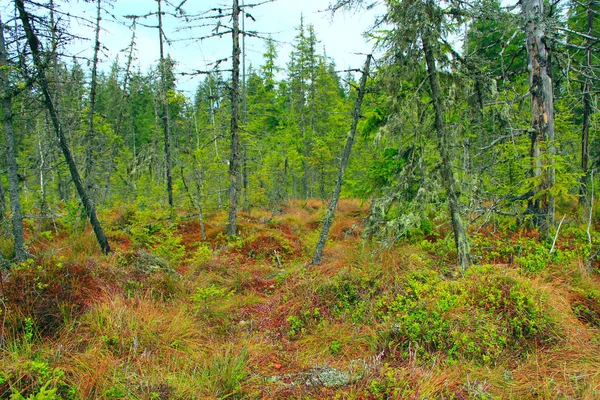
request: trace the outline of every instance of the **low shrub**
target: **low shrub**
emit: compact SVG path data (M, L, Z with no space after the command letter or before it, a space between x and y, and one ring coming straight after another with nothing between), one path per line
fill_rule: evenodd
M546 346L558 340L554 330L556 323L553 312L545 301L546 295L535 288L528 279L495 267L472 267L465 277L455 281L443 280L434 270L419 271L408 275L400 293L393 298L381 297L376 302L376 315L389 327L382 338L388 347L406 352L409 346L418 346L422 354L444 351L450 360L466 359L485 364L494 363L503 357L518 356L530 349Z
M592 288L577 288L572 296L571 303L571 307L576 317L581 321L591 326L600 327L600 291Z

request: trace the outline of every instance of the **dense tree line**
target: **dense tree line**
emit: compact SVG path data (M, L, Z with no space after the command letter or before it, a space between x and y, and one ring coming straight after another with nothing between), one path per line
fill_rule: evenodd
M98 0L93 54L89 63L63 56L69 38L65 15L52 0L47 5L16 0L13 20L2 15L0 43L0 88L5 149L0 171L0 222L12 228L16 259L26 258L22 218L35 218L35 228L46 231L57 214L66 210L89 217L104 252L110 250L95 211L134 201L194 209L202 222L204 214L230 210L229 234L236 235L234 207L263 207L275 211L287 200L317 198L327 201L334 189L356 99L359 75L341 72L321 48L315 28L300 18L292 53L284 68L279 67L276 41L266 40L262 65L249 67L243 83L239 79L239 36L252 34L240 30L237 18L246 10L235 1L230 9L213 10L214 19L230 18L233 41L232 70L205 71L192 99L177 91L178 64L163 51L165 37L161 19L171 6L158 0L155 14L131 17L132 43L107 71L97 68L102 5ZM495 0L448 3L429 0L385 0L386 10L371 32L382 55L377 57L369 74L355 146L346 171L342 195L363 198L372 203L367 232L396 238L427 227L432 216L448 218L455 238L459 266L470 266L469 229L498 215L512 216L515 224L531 224L545 236L554 234L556 215L565 215L579 198L582 220L590 213L594 173L600 158L597 129L599 3L594 0L547 4L531 0L509 7ZM134 63L138 19L156 18L161 56L153 68L143 73ZM367 6L360 0L341 0L330 5L333 12Z

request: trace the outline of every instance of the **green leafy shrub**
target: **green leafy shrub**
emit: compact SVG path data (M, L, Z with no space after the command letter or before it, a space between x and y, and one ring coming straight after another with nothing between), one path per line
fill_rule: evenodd
M295 337L300 334L306 332L308 326L317 326L322 323L323 317L319 308L314 308L313 310L309 310L305 311L300 315L292 315L287 317L286 321L289 325L287 335L291 338Z
M555 341L553 312L545 303L545 294L536 290L526 278L512 275L491 267L472 267L464 277L456 281L444 281L433 271L420 271L408 275L401 292L391 299L383 297L376 300L376 315L390 327L382 339L391 347L407 350L409 345L417 345L422 354L445 351L450 360L463 358L486 364L495 362L503 356L518 356L521 351L547 345Z
M40 360L30 360L14 368L3 369L0 373L0 398L9 398L12 400L43 400L76 399L76 390L68 385L65 380L65 374L63 370L59 368L50 366L46 361Z
M332 310L335 315L342 317L347 316L355 323L360 324L364 323L366 317L370 312L371 299L378 290L378 283L372 279L367 277L356 275L342 274L337 276L329 282L323 284L316 290L322 298L325 304L332 305Z
M592 288L581 288L576 290L571 301L571 307L576 317L581 321L589 325L600 327L600 291Z
M523 270L527 272L536 272L542 270L548 265L550 260L549 247L544 244L528 238L520 238L514 246L515 252L516 253L515 262L520 265Z

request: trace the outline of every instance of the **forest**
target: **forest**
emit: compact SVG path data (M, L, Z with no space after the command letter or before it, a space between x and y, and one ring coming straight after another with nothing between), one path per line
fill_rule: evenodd
M600 399L600 206L598 196L600 156L599 113L600 2L596 0L518 0L323 0L321 10L333 19L380 9L365 35L374 47L358 66L337 66L309 18L298 14L291 54L282 60L278 36L245 27L247 22L260 26L257 10L270 8L278 0L227 0L198 12L188 0L140 0L139 14L113 16L115 0L86 0L94 15L79 15L75 0L13 0L0 3L0 279L0 399L523 399ZM193 71L169 53L175 35L183 33L201 46L211 40L228 49L228 57L212 60L207 69ZM109 21L118 21L130 36L116 58L101 61L115 43L101 41ZM141 30L152 30L158 57L149 69L140 66ZM248 38L261 42L262 56L256 66L245 58ZM195 88L182 87L182 78L193 75ZM87 26L89 37L81 38L75 24Z

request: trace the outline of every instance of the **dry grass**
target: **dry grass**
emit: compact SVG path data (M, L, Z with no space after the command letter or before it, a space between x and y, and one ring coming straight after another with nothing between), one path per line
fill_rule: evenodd
M225 237L226 213L218 213L205 220L207 239L202 240L198 220L185 218L173 229L187 252L180 264L168 269L139 268L138 251L153 251L135 244L127 229L136 214L134 210L115 210L104 215L111 227L109 235L116 254L103 257L87 227L80 235L53 234L52 240L31 230L27 233L38 265L54 265L60 261L88 272L89 280L76 293L83 293L75 314L56 320L52 333L26 323L27 311L50 306L37 300L5 321L0 376L0 397L8 397L11 389L31 396L48 382L58 388L63 398L163 398L323 398L373 399L396 398L568 398L591 399L600 397L600 334L595 322L577 316L573 310L578 303L600 311L595 295L600 289L598 273L584 269L580 259L551 263L538 273L525 272L517 263L496 266L498 273L526 283L543 295L556 318L552 336L558 338L550 347L525 346L530 354L510 354L491 363L449 357L445 348L428 353L415 344L391 343L384 336L393 327L376 303L393 301L406 292L406 276L419 271L435 271L443 279L451 279L442 240L423 248L424 238L383 247L375 240L362 240L362 222L368 207L357 200L341 200L321 266L309 265L327 205L319 200L290 202L278 215L262 209L240 214L238 239ZM323 366L349 374L350 380L341 386L307 385L302 377ZM49 282L59 281L48 274L26 274L19 287L42 284L34 293L60 299L44 290L42 277ZM523 240L523 236L514 232L515 240ZM443 226L437 237L445 235Z

